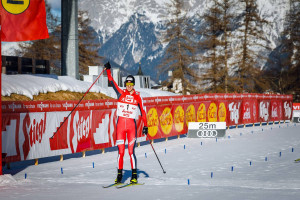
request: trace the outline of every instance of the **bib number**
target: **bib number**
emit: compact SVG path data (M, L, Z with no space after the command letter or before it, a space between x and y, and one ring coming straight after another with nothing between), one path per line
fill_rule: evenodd
M118 102L117 105L117 116L121 116L122 117L136 119L138 115L138 107L139 106L130 104L122 103Z

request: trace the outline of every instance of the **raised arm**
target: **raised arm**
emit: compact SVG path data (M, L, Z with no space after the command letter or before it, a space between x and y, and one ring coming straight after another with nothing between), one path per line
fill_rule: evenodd
M108 79L116 93L118 98L120 97L123 92L122 89L120 89L116 82L114 80L111 74L111 66L109 62L104 65L107 72Z

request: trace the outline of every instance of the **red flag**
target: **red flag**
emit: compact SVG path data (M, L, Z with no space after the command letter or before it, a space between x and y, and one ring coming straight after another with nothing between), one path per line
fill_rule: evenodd
M44 39L49 37L48 31L46 23L46 15L45 4L44 0L1 0L0 13L2 21L1 20L2 30L2 41L10 42L19 41L24 41L33 40Z

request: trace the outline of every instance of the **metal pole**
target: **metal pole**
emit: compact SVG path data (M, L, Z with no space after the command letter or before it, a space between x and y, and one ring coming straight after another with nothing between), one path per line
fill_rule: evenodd
M78 41L78 0L61 0L62 31L61 34L61 60L62 64L61 69L61 75L65 76L66 75L74 78L79 79L79 64Z
M149 142L153 150L160 165L163 171L163 173L167 173L166 172L163 167L159 159L153 146L151 142L151 141L150 139ZM147 138L149 139L148 136L147 134Z

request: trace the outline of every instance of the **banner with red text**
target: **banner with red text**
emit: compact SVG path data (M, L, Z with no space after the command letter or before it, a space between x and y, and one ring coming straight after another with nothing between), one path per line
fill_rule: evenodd
M59 127L77 103L77 101L37 101L15 102L3 102L2 135L2 148L3 152L6 156L4 160L9 162L32 159L99 149L116 146L116 130L115 130L117 119L116 112L117 100L87 100L80 103L78 107L58 130ZM247 124L263 122L286 120L291 120L293 108L292 96L287 95L235 94L204 94L198 95L143 98L147 113L147 121L149 129L149 139L156 139L169 137L187 133L189 122L226 122L226 126L235 126L241 124ZM145 141L146 137L142 133L143 123L140 117L137 121L137 142Z

